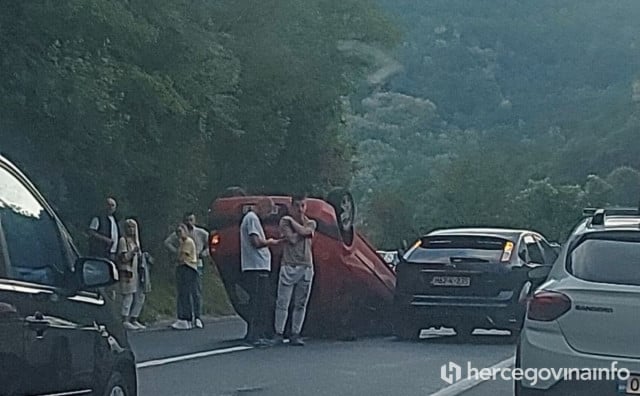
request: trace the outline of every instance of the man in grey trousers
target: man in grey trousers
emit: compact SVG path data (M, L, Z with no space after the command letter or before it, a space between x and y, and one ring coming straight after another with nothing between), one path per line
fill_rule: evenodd
M317 226L316 222L306 217L306 198L302 196L293 196L291 216L284 216L280 222L280 231L285 240L279 275L275 316L275 342L280 344L283 340L283 335L288 316L289 305L293 296L293 301L291 345L300 346L305 345L300 335L303 326L314 274L312 248L312 239Z

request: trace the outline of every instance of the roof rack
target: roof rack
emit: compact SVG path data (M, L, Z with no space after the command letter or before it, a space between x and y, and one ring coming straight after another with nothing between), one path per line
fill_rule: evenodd
M583 209L583 215L587 217L591 217L590 226L603 226L605 222L605 217L610 216L624 216L635 217L640 216L640 207L638 208L600 208L602 209L594 208L587 208Z

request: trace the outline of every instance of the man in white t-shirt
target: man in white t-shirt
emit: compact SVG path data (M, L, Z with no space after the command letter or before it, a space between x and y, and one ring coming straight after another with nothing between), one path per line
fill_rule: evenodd
M109 197L106 200L105 212L101 215L95 217L91 220L88 231L89 239L89 252L90 256L107 258L114 261L116 258L118 243L121 234L119 229L118 222L116 215L117 204L115 198Z
M266 238L261 220L266 218L273 212L275 205L270 198L265 197L260 199L255 205L255 209L246 213L241 222L240 229L241 270L247 286L250 299L249 320L248 318L246 340L258 346L265 346L270 345L270 325L269 298L271 263L271 254L269 247L279 244L281 240Z

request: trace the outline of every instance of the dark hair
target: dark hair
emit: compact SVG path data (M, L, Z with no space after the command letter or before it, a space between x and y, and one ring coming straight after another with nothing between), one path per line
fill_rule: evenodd
M193 216L191 215L195 216L195 213L192 211L188 211L184 213L183 217L183 221L186 221L188 217Z
M295 194L293 195L292 196L292 203L299 202L301 202L308 198L306 194Z

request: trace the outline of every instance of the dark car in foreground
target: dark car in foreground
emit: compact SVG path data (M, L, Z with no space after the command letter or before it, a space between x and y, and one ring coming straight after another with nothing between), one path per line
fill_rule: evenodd
M307 216L317 222L317 229L313 241L313 253L315 274L303 333L307 335L338 337L360 334L370 334L388 330L388 314L391 308L395 283L395 275L369 242L355 230L353 219L355 211L352 195L345 191L337 191L325 200L314 198L307 199ZM248 297L240 269L239 226L243 215L259 200L261 196L236 196L216 199L211 205L209 223L211 231L211 253L231 301L237 312L245 319L248 313ZM281 218L290 211L291 196L270 196L278 209L267 219L263 220L267 237L279 237L278 225ZM272 248L272 287L271 296L275 298L281 248ZM275 303L273 298L270 302L272 309Z
M550 243L539 233L526 230L479 228L459 228L433 231L419 239L403 256L396 268L397 279L394 303L394 333L400 338L417 339L422 329L433 327L453 327L459 337L470 336L476 328L493 328L510 330L514 336L519 333L523 322L527 298L534 287L528 277L528 271L534 267L551 265L558 256L558 246Z
M116 282L119 276L115 264L105 259L80 257L65 227L32 183L9 161L0 156L0 395L115 395L134 396L137 392L135 361L114 302L104 288Z

